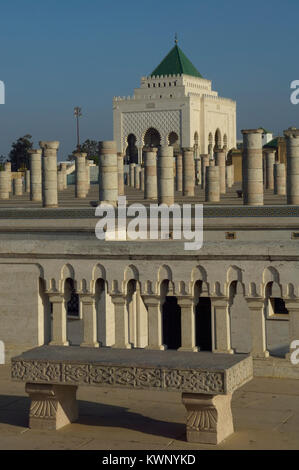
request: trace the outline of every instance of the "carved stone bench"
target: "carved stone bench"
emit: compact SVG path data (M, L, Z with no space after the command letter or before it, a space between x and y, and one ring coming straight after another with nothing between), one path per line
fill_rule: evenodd
M231 355L214 354L206 352L151 351L142 349L126 350L106 348L94 348L43 346L28 351L12 359L12 380L26 382L26 391L31 399L29 418L29 427L41 429L58 429L78 419L78 407L76 397L76 392L79 385L86 386L111 387L131 389L171 391L182 392L182 401L187 410L186 433L188 442L218 444L234 432L231 408L232 392L253 378L252 357L243 354Z

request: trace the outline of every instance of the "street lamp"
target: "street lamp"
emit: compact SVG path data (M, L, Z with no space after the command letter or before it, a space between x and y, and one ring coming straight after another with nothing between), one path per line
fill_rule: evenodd
M77 150L80 151L80 146L79 129L79 117L81 117L82 116L81 109L80 107L75 107L74 110L74 115L76 116L77 130Z

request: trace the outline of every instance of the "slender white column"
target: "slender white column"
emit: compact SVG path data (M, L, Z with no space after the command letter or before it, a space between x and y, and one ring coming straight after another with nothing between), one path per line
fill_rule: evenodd
M286 179L285 164L283 163L275 163L274 166L274 194L281 195L286 195Z
M99 169L99 198L100 202L105 202L116 205L118 197L118 169L117 160L116 141L101 141L100 144Z
M17 177L13 179L13 193L15 196L19 196L23 195L23 185L22 178L19 178Z
M158 203L161 204L163 203L171 206L174 202L174 189L173 166L173 147L169 146L162 146L158 158L157 174L158 188Z
M122 153L117 153L117 158L118 176L118 194L121 196L125 194L124 189L124 157Z
M242 130L243 138L243 159L242 163L243 183L243 205L252 205L256 206L263 205L263 173L262 142L262 137L263 129L254 129L252 130Z
M9 198L9 192L8 188L9 184L8 183L8 178L11 176L5 171L0 171L0 199L3 200L8 200Z
M231 347L231 338L230 319L228 309L228 299L224 297L212 297L211 300L212 310L214 315L215 333L215 344L213 352L216 353L233 354L233 351Z
M68 346L69 344L67 337L67 314L65 306L65 300L64 295L55 293L49 293L49 299L52 304L53 308L52 312L53 312L52 340L49 345L64 346Z
M12 181L11 166L11 162L5 162L4 165L4 169L6 173L7 171L8 179L7 183L8 185L8 192L11 193L12 191Z
M196 346L195 321L195 317L194 298L185 296L181 296L176 298L181 309L181 346L178 350L185 351L198 351L198 348Z
M140 189L140 173L141 167L139 165L135 165L134 168L134 188L136 189Z
M30 171L31 175L30 180L30 197L31 201L38 202L42 202L42 166L41 159L42 149L29 149L30 159Z
M265 185L266 189L274 189L274 171L275 155L275 151L271 150L267 150L265 154L265 174L266 178Z
M82 307L83 327L83 341L79 346L88 347L99 347L99 343L97 340L97 317L95 305L95 296L88 294L80 294L80 299Z
M182 191L183 181L182 159L182 154L178 153L175 158L176 166L176 191Z
M112 294L111 299L114 305L115 313L115 344L112 346L115 348L127 349L131 349L132 345L129 342L129 328L127 304L125 295L120 294Z
M30 193L30 170L26 170L25 173L25 191L26 193Z
M163 333L162 332L162 320L161 303L160 296L152 295L142 295L143 300L148 312L148 344L147 349L156 350L165 350L166 346L162 344Z
M219 174L219 167L217 166L210 166L206 167L206 173L205 194L205 201L208 202L219 202L220 200L220 195Z
M49 208L58 206L57 176L57 151L59 147L59 141L48 141L50 142L41 141L39 146L43 149L42 166L42 185L43 206Z
M191 148L187 148L183 149L183 196L187 196L191 197L194 196L195 180L194 158L193 151Z
M87 153L77 152L75 154L74 152L75 160L75 197L80 199L85 198L86 198L87 191L86 170L86 159Z
M283 132L286 140L287 158L287 166L286 164L287 172L286 182L287 196L287 204L291 204L298 205L299 203L299 129L294 128L290 128Z
M220 193L225 195L226 191L226 171L225 162L226 164L225 157L225 152L221 149L217 149L215 152L215 165L219 167L219 175Z
M249 308L251 317L251 328L252 346L252 350L251 352L253 357L262 358L269 357L269 353L266 348L266 331L264 309L264 299L256 297L246 297L247 303Z
M146 149L144 156L144 167L145 171L144 178L145 183L144 196L145 199L157 199L157 148Z

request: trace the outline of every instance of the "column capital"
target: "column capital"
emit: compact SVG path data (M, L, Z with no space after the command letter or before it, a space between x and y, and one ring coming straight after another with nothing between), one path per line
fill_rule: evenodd
M246 300L248 305L249 309L256 309L261 308L264 306L265 298L261 297L245 297Z
M142 294L142 298L146 306L155 306L161 303L161 299L159 295L151 294Z
M111 298L111 302L112 301L114 305L124 305L126 302L126 296L123 294L121 293L113 294L114 293L110 294Z
M285 303L287 310L292 311L298 311L299 313L299 298L291 298L287 299L283 299Z
M77 293L79 296L81 301L86 304L90 304L94 303L95 299L95 295L91 293L89 293L77 291Z
M53 303L59 303L64 301L64 295L63 293L55 292L46 292L49 297L50 302Z
M223 307L223 308L227 307L229 300L229 298L224 296L210 296L210 301L211 299L212 306L219 307Z
M178 305L181 307L187 307L193 305L194 305L194 297L190 295L178 295L177 297L176 295Z

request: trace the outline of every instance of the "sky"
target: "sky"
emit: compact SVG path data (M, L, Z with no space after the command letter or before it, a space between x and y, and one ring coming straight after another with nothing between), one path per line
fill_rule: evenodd
M59 160L63 160L74 150L76 143L76 130L73 108L80 105L83 114L80 123L81 142L86 139L109 140L113 137L112 103L113 96L132 96L134 88L139 86L141 77L150 74L174 45L174 34L178 34L179 46L204 77L212 81L212 86L220 95L237 101L237 138L241 138L240 129L265 127L277 135L290 126L299 127L299 106L290 103L290 82L299 79L299 0L215 0L211 1L195 0L126 0L103 1L99 0L0 0L0 79L5 85L5 104L0 104L0 154L7 155L13 141L26 134L32 135L35 148L40 140L60 140Z

